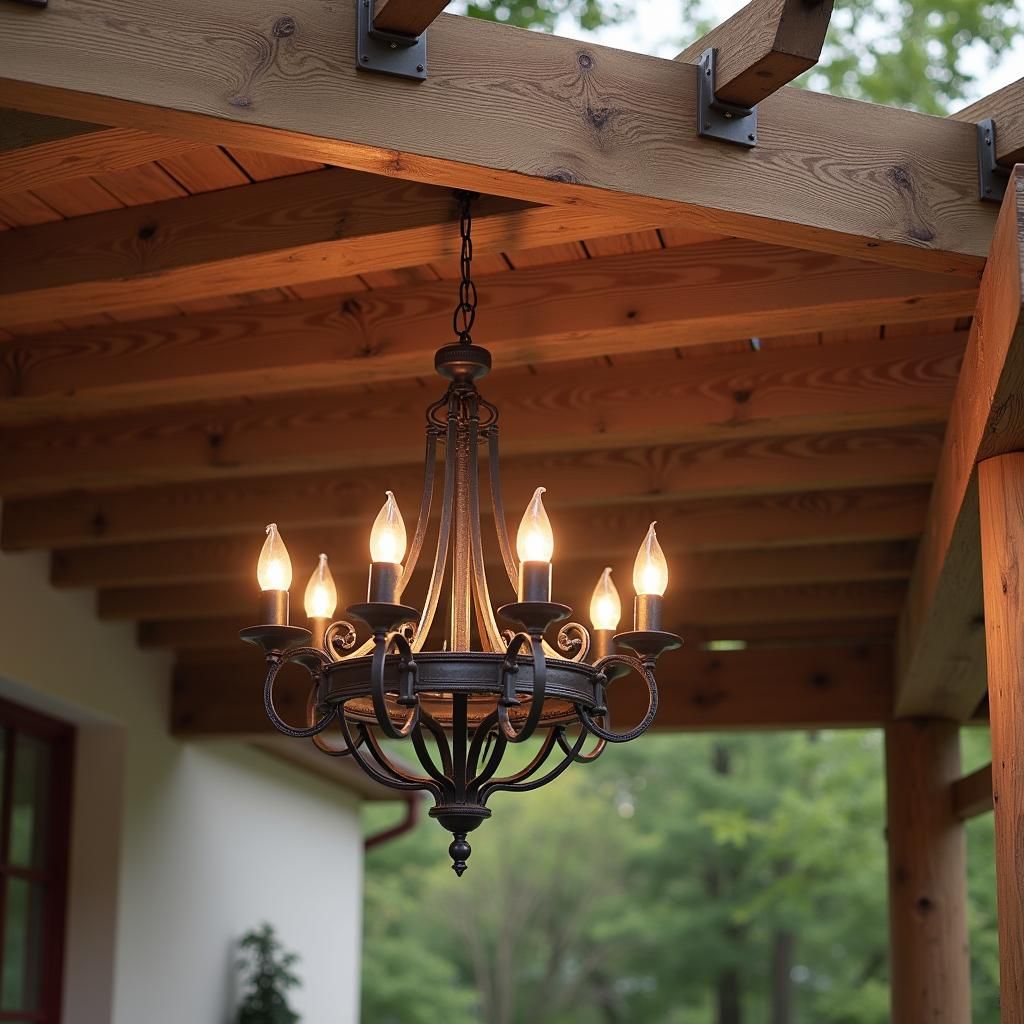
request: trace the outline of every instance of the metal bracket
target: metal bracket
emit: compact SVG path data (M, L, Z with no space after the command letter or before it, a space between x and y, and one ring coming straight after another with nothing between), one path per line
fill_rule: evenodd
M416 37L376 30L373 25L373 0L356 0L357 17L356 46L356 65L361 69L417 80L426 79L426 34Z
M1001 202L1004 197L1010 174L1010 170L996 161L996 131L995 122L991 119L985 119L977 124L977 148L979 179L979 198L984 201Z
M699 60L698 123L699 135L751 148L757 144L757 113L756 106L752 108L742 107L720 101L715 98L716 68L716 49L710 48L702 53Z

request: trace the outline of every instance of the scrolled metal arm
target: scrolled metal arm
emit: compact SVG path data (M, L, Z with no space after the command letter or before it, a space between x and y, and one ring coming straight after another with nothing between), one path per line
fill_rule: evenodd
M387 737L394 739L404 739L414 730L419 722L420 714L419 700L415 693L417 669L411 646L401 631L388 634L382 634L376 637L370 669L371 695L378 726ZM400 683L398 703L410 709L405 721L397 728L392 721L387 708L384 675L386 659L392 648L398 653L400 660Z
M576 704L577 715L587 731L603 740L613 743L629 742L646 732L655 719L658 707L658 693L653 661L645 661L623 654L611 654L596 663L595 667L602 675L605 668L614 664L620 664L639 674L647 684L649 702L647 711L638 725L623 733L612 732L597 723L586 708Z
M332 707L317 721L304 728L296 728L287 724L277 712L273 691L277 675L284 664L291 662L300 663L312 677L314 690L318 689L320 682L320 669L312 667L311 663L323 666L327 659L326 653L315 648L295 648L285 653L273 652L267 655L267 671L264 687L264 703L266 714L271 722L278 731L292 738L311 738L323 732L336 718L338 711L336 707Z
M524 632L515 634L509 644L501 669L502 696L498 699L498 726L504 738L510 743L520 743L532 736L539 722L546 693L546 675L547 665L541 639ZM533 689L530 709L522 728L517 732L510 719L508 708L518 706L520 702L515 695L514 678L519 669L517 659L520 649L529 644L533 659Z

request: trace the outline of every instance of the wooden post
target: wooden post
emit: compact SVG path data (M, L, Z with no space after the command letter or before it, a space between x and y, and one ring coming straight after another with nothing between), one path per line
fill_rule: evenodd
M946 721L916 719L892 722L886 730L887 816L888 821L892 1021L896 1024L965 1024L971 1020L969 955L966 916L966 844L963 826L953 813L949 785L960 776L958 724Z
M992 771L995 820L1002 1022L1024 1021L1024 837L1020 824L1024 809L1024 639L1022 632L1024 609L1022 559L1024 555L1024 451L982 461L978 470L992 754Z

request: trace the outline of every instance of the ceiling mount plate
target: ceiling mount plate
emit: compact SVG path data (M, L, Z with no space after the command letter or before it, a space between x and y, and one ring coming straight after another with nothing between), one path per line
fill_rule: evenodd
M379 31L373 28L373 0L356 0L357 21L356 48L356 65L361 69L417 80L426 79L426 34L414 37Z
M699 80L697 123L699 135L747 147L754 147L757 142L757 115L756 106L752 108L741 107L719 101L715 96L716 70L716 49L710 48L702 53L698 64Z
M985 119L977 124L977 147L979 178L979 198L986 201L1001 202L1004 197L1010 174L1009 168L1000 165L996 159L996 128L993 119Z

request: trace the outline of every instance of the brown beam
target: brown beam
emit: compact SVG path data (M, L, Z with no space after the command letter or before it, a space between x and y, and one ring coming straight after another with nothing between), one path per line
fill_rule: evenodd
M960 775L958 724L940 721L910 720L886 726L887 830L889 853L890 944L892 1021L926 1021L947 1024L961 1024L971 1020L970 973L966 911L966 844L963 826L954 813L948 788Z
M502 367L678 347L752 336L768 337L831 328L846 328L970 314L974 308L977 290L971 282L728 239L703 245L573 262L555 270L549 267L492 275L478 281L480 308L485 311L487 343L499 352ZM156 321L106 325L10 343L0 350L0 379L8 378L7 398L0 403L0 424L26 424L64 416L103 414L194 400L211 400L406 379L429 371L436 346L451 333L452 284L443 281L337 298L249 306ZM503 220L501 245L514 233L514 218L529 212ZM447 197L441 201L445 231L450 210ZM38 317L39 306L30 304L22 315ZM458 241L453 226L447 244ZM542 211L550 228L552 211Z
M751 108L818 63L832 13L833 0L753 0L726 21L686 48L675 60L697 63L702 53L709 48L717 49L716 99L739 106Z
M9 327L37 321L43 308L48 320L123 313L142 307L315 282L367 272L444 261L458 252L457 206L450 190L350 171L330 170L268 180L247 186L119 209L0 234L0 262L6 270L0 282L0 324ZM518 201L484 196L475 203L474 242L477 254L548 245L579 238L627 230L627 223L587 211L526 206ZM128 345L123 354L131 356L131 335L109 334L110 346ZM196 319L195 329L216 331L217 317ZM94 339L94 351L102 349L104 334L83 335ZM334 299L319 305L326 310L337 304ZM186 323L179 320L178 343Z
M979 467L980 511L988 685L992 751L992 784L995 815L997 896L1000 958L1001 1019L1006 1022L1024 1019L1024 879L1021 872L1021 823L1024 812L1024 648L1020 628L1024 617L1024 575L1021 564L1024 551L1024 452L1019 451L983 461Z
M1010 166L1024 161L1024 79L1020 79L964 108L951 116L956 120L974 123L990 118L995 122L996 159L1001 163Z
M956 780L951 786L951 796L954 813L959 820L968 820L993 810L993 776L992 765L988 764L971 773Z
M667 655L659 665L661 700L654 728L684 730L745 728L768 729L801 728L850 728L877 725L884 721L891 707L890 656L886 647L859 649L822 647L803 650L749 651L715 655L684 651ZM224 736L271 731L259 700L251 699L262 678L262 663L257 655L246 659L243 654L230 658L177 665L172 696L171 727L176 736ZM628 678L615 683L609 695L617 729L641 717L640 685ZM287 721L301 724L308 685L298 674L281 687L279 709Z
M944 420L960 360L962 336L950 335L831 345L812 350L800 348L590 367L540 366L535 373L500 366L486 381L482 393L500 408L505 456L546 452L556 444L562 454L636 444L680 444L833 431L930 425ZM441 391L436 382L429 387L396 385L374 391L266 399L214 408L180 409L6 430L0 454L0 493L7 497L73 490L332 469L407 463L418 450L423 407Z
M375 5L373 24L375 29L415 37L419 37L448 5L449 0L372 0Z
M1020 396L1024 391L1024 173L1019 169L1012 175L1001 211L954 400L925 529L900 629L896 715L928 715L966 720L981 701L985 685L980 560L975 462L1024 447L1024 418L1019 413Z
M685 223L702 230L972 276L982 267L995 215L978 200L974 128L956 121L784 88L764 102L758 147L749 151L702 140L696 133L697 77L694 66L443 14L431 28L430 77L417 84L357 71L354 25L330 7L304 7L301 17L285 19L269 0L228 0L199 9L185 0L101 0L84 11L56 4L40 19L9 3L0 7L0 103L32 111L164 132L213 144L236 145L378 173L556 205L582 204L663 224ZM254 44L275 55L270 64L253 65Z

